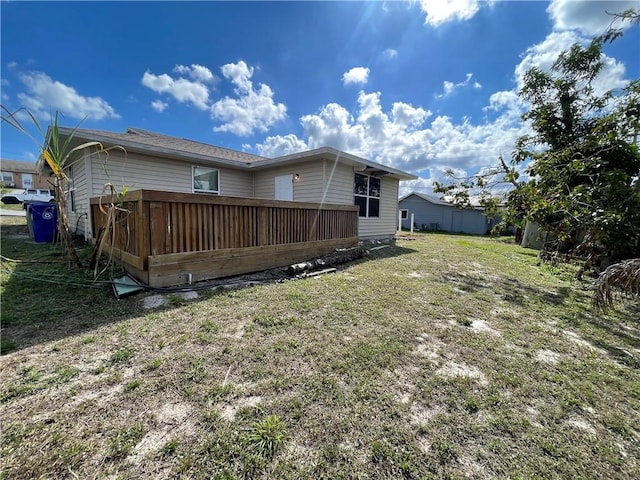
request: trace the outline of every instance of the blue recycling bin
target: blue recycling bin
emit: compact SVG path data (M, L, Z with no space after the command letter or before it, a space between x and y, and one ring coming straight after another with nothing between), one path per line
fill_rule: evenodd
M30 218L33 229L33 238L36 243L52 243L55 239L57 231L57 208L56 204L47 202L30 202L27 207L27 214Z

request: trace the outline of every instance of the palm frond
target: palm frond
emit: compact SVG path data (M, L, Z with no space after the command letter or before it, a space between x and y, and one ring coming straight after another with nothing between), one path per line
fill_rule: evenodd
M616 292L628 295L640 296L640 258L625 260L609 266L605 271L601 273L595 283L595 290L593 298L593 303L596 309L604 311L613 306Z

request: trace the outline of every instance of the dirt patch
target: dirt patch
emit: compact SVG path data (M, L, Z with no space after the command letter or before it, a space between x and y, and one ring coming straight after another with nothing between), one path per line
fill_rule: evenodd
M258 396L251 396L237 399L231 403L229 403L221 407L220 413L222 417L231 422L235 421L236 414L239 409L249 407L254 407L258 405L263 401L262 397Z
M438 405L432 408L428 408L416 403L413 403L410 408L410 422L414 425L419 426L424 425L428 423L434 418L438 415L443 414L445 411L443 407Z
M229 329L221 333L222 336L230 338L237 340L241 340L244 336L245 332L245 323L239 323L234 325Z
M467 377L478 381L481 386L488 386L488 381L485 375L476 367L467 365L463 363L458 363L449 361L435 372L438 375L445 377Z
M575 343L579 345L589 349L603 354L607 354L606 351L595 346L589 342L581 338L579 335L574 332L563 330L564 335L570 340Z
M129 459L133 464L140 464L144 457L159 450L167 441L176 436L184 436L193 431L194 427L193 419L188 417L192 413L192 409L189 405L181 403L168 403L161 406L155 414L158 428L148 432L135 447L132 454Z
M501 332L489 326L489 324L485 320L473 319L470 328L476 332L483 333L494 336L501 336Z
M400 404L408 404L416 389L414 380L419 374L421 370L417 367L407 367L405 366L388 373L390 377L390 382L394 382L391 388L395 398Z
M537 350L534 356L535 361L543 363L552 364L556 364L560 359L561 355L559 353L549 350L545 349Z
M566 424L576 428L592 435L596 435L596 431L594 427L585 419L581 417L576 415L571 417L570 419L566 421Z

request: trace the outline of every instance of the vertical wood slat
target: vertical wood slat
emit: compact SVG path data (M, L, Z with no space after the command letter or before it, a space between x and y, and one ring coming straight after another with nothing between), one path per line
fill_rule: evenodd
M354 210L319 208L309 208L308 204L301 208L290 205L258 205L238 199L234 202L207 203L176 199L166 201L156 196L156 199L146 200L140 198L127 201L122 205L129 213L122 216L116 230L115 247L142 258L153 255L211 250L226 248L241 248L337 239L357 236L358 211ZM104 225L106 218L96 203L92 201L91 206L93 231L97 232ZM167 193L168 199L173 194Z

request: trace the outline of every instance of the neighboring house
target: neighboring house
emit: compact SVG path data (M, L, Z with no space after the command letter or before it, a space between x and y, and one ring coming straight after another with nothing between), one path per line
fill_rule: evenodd
M414 228L421 230L474 234L484 235L497 223L485 215L481 208L459 208L450 203L431 196L416 192L412 192L399 198L399 210L402 221L402 228L411 229L411 215L414 214Z
M2 159L0 163L1 187L17 189L48 189L52 188L51 184L48 182L48 178L37 173L36 166L34 162L19 161Z
M70 180L69 223L88 239L97 232L91 232L90 209L90 198L100 196L105 185L110 182L120 192L125 186L129 190L145 189L187 193L335 204L359 205L358 235L362 239L391 237L396 233L399 181L415 179L413 175L332 148L326 147L275 158L268 158L184 139L132 128L123 133L83 129L77 129L74 133L75 144L91 141L101 142L105 148L119 146L125 149L113 148L106 154L92 154L89 148L66 172ZM69 135L72 129L60 128L61 136Z

